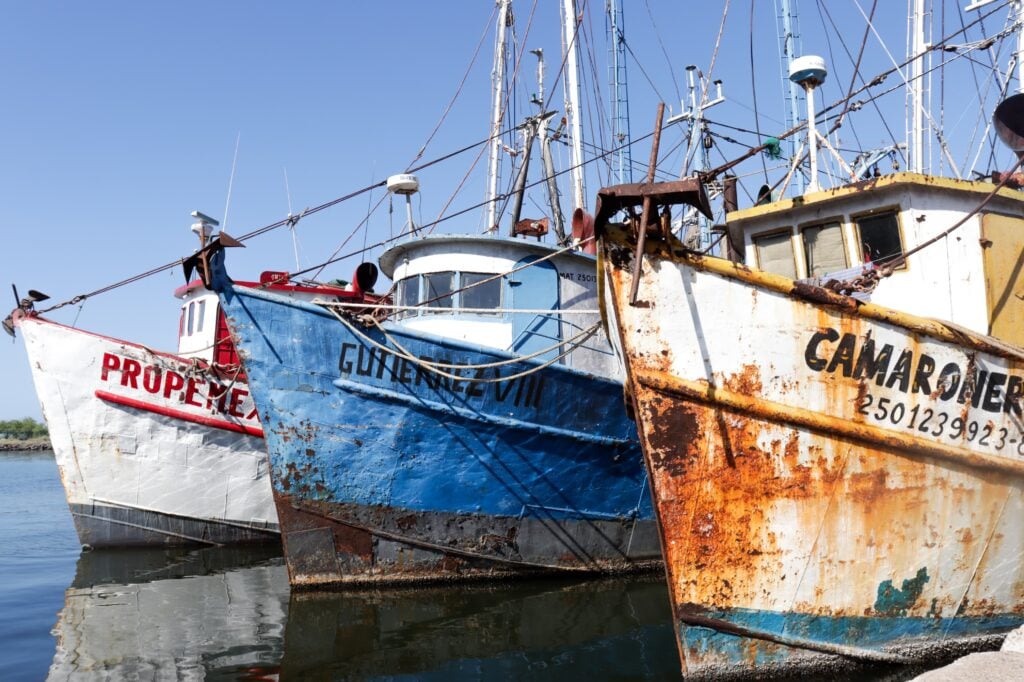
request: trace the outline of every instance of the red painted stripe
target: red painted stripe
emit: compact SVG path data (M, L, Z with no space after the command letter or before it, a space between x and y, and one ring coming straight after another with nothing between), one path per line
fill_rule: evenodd
M238 424L224 420L206 416L192 414L187 412L149 403L101 390L96 390L95 395L102 400L125 406L147 411L185 421L262 438L263 434L263 429L242 424Z

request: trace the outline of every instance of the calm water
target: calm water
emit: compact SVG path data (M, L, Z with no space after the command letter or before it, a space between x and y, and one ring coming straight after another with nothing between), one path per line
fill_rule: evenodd
M359 592L290 594L280 549L125 550L81 552L66 505L52 453L0 454L0 680L130 679L135 680L300 680L429 679L600 680L679 679L679 666L663 576L572 582L562 580ZM908 669L852 671L849 679L903 680L923 671Z
M80 552L51 453L0 454L0 680L85 679L520 679L559 680L585 676L589 679L676 679L679 669L663 578L583 582L550 581L402 590L290 595L282 560L276 550L110 551Z

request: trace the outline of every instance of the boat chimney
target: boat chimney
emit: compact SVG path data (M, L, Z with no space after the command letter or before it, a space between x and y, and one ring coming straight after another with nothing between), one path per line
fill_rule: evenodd
M412 234L414 230L414 226L411 200L413 195L419 191L419 184L418 179L415 175L409 174L399 174L388 177L387 184L388 191L394 194L404 195L406 198L407 219L409 227L409 233Z
M807 55L793 60L790 64L789 71L789 80L803 87L806 93L808 129L808 151L810 162L810 178L807 192L819 191L817 167L817 150L818 134L816 128L816 115L814 99L814 89L824 82L827 72L824 59L819 56Z

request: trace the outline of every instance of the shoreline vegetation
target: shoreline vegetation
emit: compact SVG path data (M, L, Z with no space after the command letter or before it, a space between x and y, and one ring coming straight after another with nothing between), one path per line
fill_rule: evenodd
M0 452L27 451L41 451L52 450L46 426L29 417L16 420L0 420Z
M0 453L7 452L30 451L44 451L53 450L48 436L23 439L0 439Z

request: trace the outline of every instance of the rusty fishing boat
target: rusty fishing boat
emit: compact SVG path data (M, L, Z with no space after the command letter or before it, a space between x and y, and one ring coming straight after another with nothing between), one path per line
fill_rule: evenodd
M7 330L23 337L37 394L80 543L93 548L139 546L214 545L279 541L278 522L272 498L262 426L215 294L195 279L173 292L181 301L177 352L171 353L62 324L35 310L35 305L49 297L31 290L3 324ZM259 282L240 282L238 286L262 286L289 298L354 300L355 294L335 286L299 286L279 281L279 273L265 272ZM193 228L204 245L218 223L200 214Z
M651 480L684 673L697 677L764 675L802 669L824 671L850 661L902 663L990 645L1024 620L1024 419L1024 305L1021 300L1024 240L1024 197L1005 174L989 181L963 181L902 172L737 210L733 193L721 234L729 240L732 260L689 249L672 234L673 210L710 211L702 178L609 187L599 192L595 228L600 240L606 320L627 367L627 386Z

